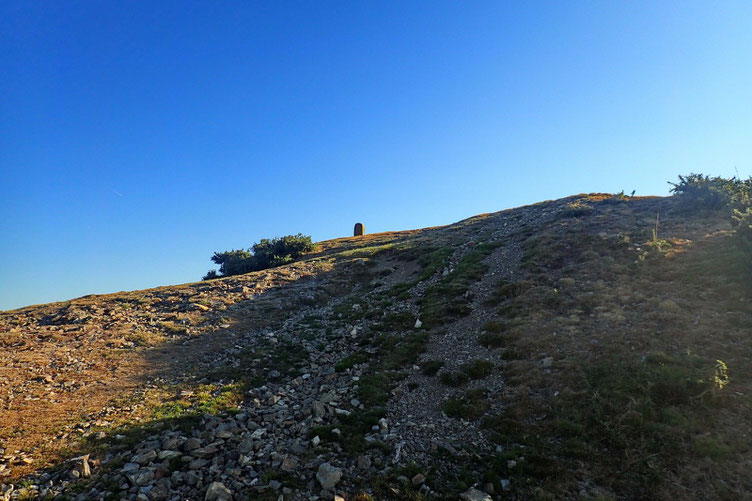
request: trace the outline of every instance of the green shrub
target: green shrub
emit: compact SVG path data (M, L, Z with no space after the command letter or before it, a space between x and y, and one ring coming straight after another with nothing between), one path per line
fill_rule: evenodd
M736 235L740 244L748 251L752 251L752 207L748 207L743 211L735 209L732 216L734 225L736 226Z
M469 376L463 372L449 371L443 371L439 376L441 383L448 386L457 387L465 385L469 380Z
M370 358L368 354L362 351L358 351L344 358L338 362L335 366L335 372L343 372L355 366L355 365L362 364L368 362Z
M499 332L482 332L478 337L478 342L483 346L490 349L498 348L504 345L506 341L505 336Z
M202 277L202 280L206 281L207 280L215 279L220 277L215 269L212 269L207 272L207 274Z
M672 183L672 192L677 195L688 205L705 209L731 209L732 225L736 227L735 233L739 243L745 251L752 252L752 177L743 181L735 177L729 179L705 176L701 174L691 174L687 176L679 176L679 183Z
M503 280L496 285L494 290L490 296L486 301L486 304L492 306L497 306L504 302L515 298L532 286L529 282L508 282Z
M310 236L305 236L300 233L296 235L288 235L280 238L268 239L262 239L260 242L253 245L252 250L254 256L257 260L262 269L281 265L285 264L306 253L313 251L314 245Z
M210 270L202 279L207 280L224 276L238 275L282 265L291 262L302 255L312 251L315 247L310 236L306 236L300 234L268 239L263 239L248 249L233 250L221 252L215 252L211 260L220 266L219 270Z
M421 371L424 375L431 376L435 375L442 366L443 366L444 362L439 360L429 360L421 363Z
M679 197L684 203L693 207L707 209L722 209L728 207L749 207L752 203L752 178L743 181L735 177L728 179L717 177L711 177L695 173L684 176L680 175L678 183L670 183L673 187L670 191Z
M494 365L493 363L487 360L477 359L471 362L465 363L459 368L472 379L481 379L487 376L492 372Z
M480 418L488 409L490 405L487 399L487 390L479 388L467 391L463 397L457 398L450 398L443 406L443 410L447 416L461 418L467 420L472 420Z

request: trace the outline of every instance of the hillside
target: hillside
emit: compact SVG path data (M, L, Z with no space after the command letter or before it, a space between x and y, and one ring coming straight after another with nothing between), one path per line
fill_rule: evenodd
M0 313L0 499L260 499L264 500L367 499L752 499L752 376L752 310L748 264L731 240L727 213L686 211L675 197L625 197L591 193L478 216L448 226L319 242L317 252L289 265L233 277L141 291L94 296Z

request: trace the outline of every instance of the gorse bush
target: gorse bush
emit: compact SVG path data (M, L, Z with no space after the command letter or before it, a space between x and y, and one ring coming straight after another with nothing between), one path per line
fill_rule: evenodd
M306 253L313 251L314 245L310 236L306 236L299 234L262 240L246 250L232 250L221 252L215 252L211 260L220 266L219 270L210 270L202 279L207 280L227 276L243 274L282 265L291 262Z
M252 252L248 250L234 250L220 252L215 252L211 259L215 263L220 265L219 272L220 276L225 276L236 275L250 272L260 268L257 267L258 262L254 259Z
M743 181L735 177L729 179L718 177L711 177L695 173L684 176L680 175L678 183L670 183L673 187L670 191L679 197L689 206L694 208L715 209L751 207L752 203L752 178Z
M310 236L305 236L300 233L296 235L290 235L279 238L269 239L262 239L260 242L253 245L252 250L255 259L261 264L262 268L266 268L288 263L305 253L310 252L315 248Z
M744 210L734 209L732 217L733 223L736 227L736 233L739 243L746 249L752 252L752 207L748 207Z
M213 269L206 272L208 273L201 278L204 280L208 280L215 279L220 277L215 269Z
M735 177L729 179L705 176L701 174L691 174L687 176L679 176L679 183L669 183L673 185L671 191L682 199L687 208L713 210L730 210L731 222L736 229L735 234L737 241L744 250L752 255L752 177L744 181Z

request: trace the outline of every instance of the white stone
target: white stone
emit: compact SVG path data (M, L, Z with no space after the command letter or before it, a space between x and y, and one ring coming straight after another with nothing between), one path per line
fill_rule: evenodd
M475 488L472 488L460 494L460 499L463 501L492 501L491 496L486 493Z

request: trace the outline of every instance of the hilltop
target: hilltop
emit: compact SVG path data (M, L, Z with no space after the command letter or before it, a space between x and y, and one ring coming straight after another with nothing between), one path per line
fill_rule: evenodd
M628 197L605 194L585 194L475 217L446 226L318 242L316 250L291 264L243 275L148 290L93 296L0 313L0 499L260 499L482 499L745 499L752 490L752 403L752 310L748 262L732 239L728 214L718 211L688 211L676 197Z

